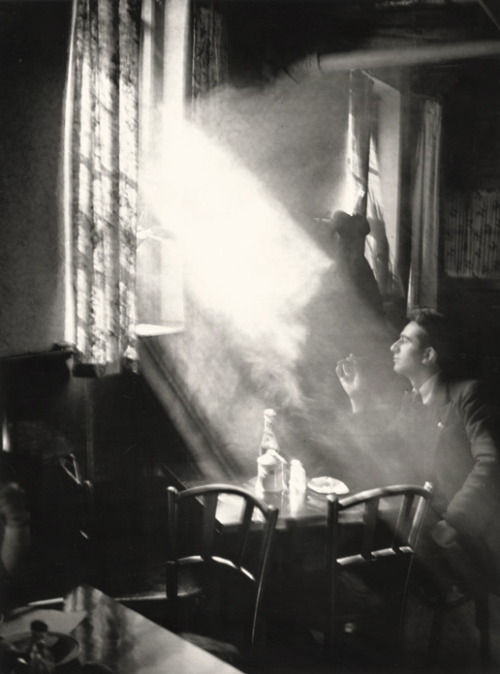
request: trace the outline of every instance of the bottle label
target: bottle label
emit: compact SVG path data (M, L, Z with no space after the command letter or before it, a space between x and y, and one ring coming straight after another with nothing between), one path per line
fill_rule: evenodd
M257 470L257 487L258 491L267 492L280 492L284 490L284 478L283 463L280 457L274 452L268 452L257 460L258 469Z

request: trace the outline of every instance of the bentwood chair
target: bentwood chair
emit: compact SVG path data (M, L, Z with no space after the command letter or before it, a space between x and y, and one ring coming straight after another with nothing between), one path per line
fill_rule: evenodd
M45 599L49 597L59 597L77 583L94 581L96 569L94 526L94 495L92 483L84 478L78 460L74 454L69 453L58 457L43 465L39 475L40 488L35 495L33 507L34 514L32 530L32 548L30 564L30 585L29 590L31 599Z
M72 493L73 497L71 504L74 510L74 519L76 531L83 544L88 547L93 536L94 520L94 493L92 483L82 477L81 470L75 455L73 453L58 458L58 465L66 482L67 492Z
M405 610L413 559L432 493L431 483L421 486L402 484L367 490L341 498L334 495L328 497L327 542L327 581L328 585L327 618L324 633L324 639L328 654L335 656L351 639L351 647L356 643L369 652L371 648L378 649L386 638L388 644L397 644L397 651L391 650L391 657L397 658L402 654Z
M57 458L57 466L61 477L60 490L64 505L65 519L67 524L61 533L65 538L68 557L74 560L74 566L84 581L91 581L94 576L96 564L95 555L95 512L94 491L92 483L83 477L79 462L73 453Z
M191 635L190 639L216 653L210 646L216 640L235 645L240 653L255 653L257 642L261 643L261 618L264 587L269 564L271 545L278 515L278 508L266 504L244 489L224 484L213 484L180 491L173 487L168 487L168 553L166 565L166 589L168 603L173 614L176 631ZM241 518L225 531L218 520L218 504L227 498L241 502ZM209 638L206 642L193 639L193 634Z

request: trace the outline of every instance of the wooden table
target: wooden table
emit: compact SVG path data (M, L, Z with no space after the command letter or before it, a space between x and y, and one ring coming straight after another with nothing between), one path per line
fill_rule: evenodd
M297 499L287 491L275 494L268 493L263 495L255 492L255 479L243 482L238 485L253 493L267 503L277 506L280 510L274 540L268 585L271 595L275 589L279 594L293 596L295 588L307 574L322 577L325 571L326 547L327 497L308 489L302 499ZM241 519L242 507L241 501L237 496L224 495L218 499L217 518L221 532L229 534L235 531ZM364 511L361 506L340 514L341 522L350 525L342 529L341 545L346 554L357 544L364 521ZM380 507L387 512L388 522L395 517L389 504L382 502ZM255 526L259 527L260 512L254 511Z
M255 489L256 480L252 479L241 483L236 483L236 485L248 490L269 505L274 505L279 508L279 515L276 530L289 530L298 527L313 527L326 525L327 513L327 497L308 489L302 499L296 497L288 492L259 494ZM230 529L231 525L238 521L241 511L241 502L236 496L226 495L219 500L217 512L217 518L222 527L226 530ZM347 514L348 521L357 524L362 523L362 510L360 509ZM198 486L199 483L193 483L188 486Z
M81 665L92 662L107 666L113 674L165 674L169 671L173 674L237 674L239 670L165 629L148 620L139 614L107 596L97 589L87 586L79 586L65 597L63 612L85 611L85 617L70 634L80 643L80 652L77 660L61 666L57 671L73 674L80 671Z

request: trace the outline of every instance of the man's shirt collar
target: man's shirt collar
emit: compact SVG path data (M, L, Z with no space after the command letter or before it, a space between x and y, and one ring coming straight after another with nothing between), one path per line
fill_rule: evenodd
M439 372L437 372L424 382L418 390L422 399L423 405L429 405L434 402L435 394L439 376Z

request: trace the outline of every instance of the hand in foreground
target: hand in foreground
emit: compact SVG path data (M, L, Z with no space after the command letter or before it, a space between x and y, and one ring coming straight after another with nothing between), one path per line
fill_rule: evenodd
M4 520L7 526L16 527L23 527L27 525L29 521L29 515L27 507L25 493L21 487L14 483L9 483L0 487L0 515Z

